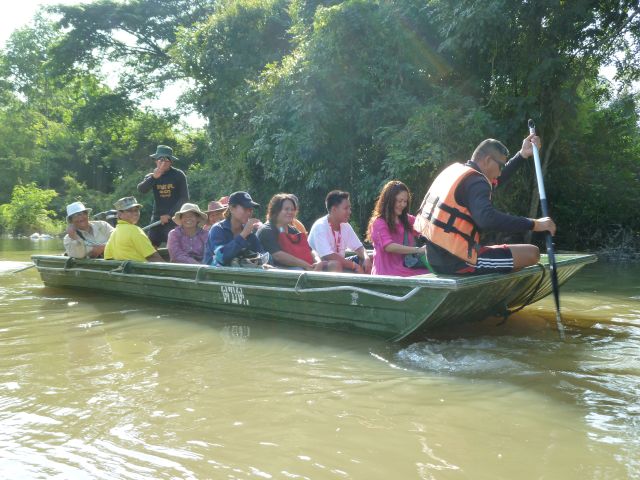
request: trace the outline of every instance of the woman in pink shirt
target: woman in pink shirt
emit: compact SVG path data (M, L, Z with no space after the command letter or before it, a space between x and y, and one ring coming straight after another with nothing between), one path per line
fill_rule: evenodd
M415 217L408 214L410 206L411 197L408 187L400 181L392 180L385 185L378 198L368 226L368 239L373 243L375 252L371 274L378 275L412 276L431 273L425 268L408 268L403 264L404 256L410 254L426 255L426 246L419 247L415 246L415 238L418 234L413 229ZM405 244L405 232L407 232L407 244Z
M167 246L172 263L200 264L203 259L205 245L208 237L208 232L204 231L201 225L207 221L207 216L199 208L197 204L185 203L178 212L174 215L173 220L177 227L170 231L168 235Z

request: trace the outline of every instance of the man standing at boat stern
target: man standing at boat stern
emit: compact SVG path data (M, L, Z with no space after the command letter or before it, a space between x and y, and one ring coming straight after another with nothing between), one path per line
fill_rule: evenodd
M156 161L156 168L150 173L145 176L142 182L137 185L138 191L144 194L153 188L154 200L151 222L161 221L160 225L150 229L148 236L154 246L159 247L162 243L167 241L168 233L177 226L171 219L182 205L190 200L186 176L183 171L173 167L172 163L179 160L173 154L172 148L164 145L158 145L155 153L149 156Z
M521 150L507 162L509 151L499 140L486 139L477 146L470 160L464 164L456 163L449 166L437 176L423 200L413 228L427 238L427 258L433 272L445 274L494 273L515 271L538 262L540 254L537 246L528 244L518 244L483 246L479 244L481 232L490 230L508 233L529 231L549 231L553 235L556 229L555 223L548 217L533 219L506 214L494 208L492 201L493 189L503 185L533 152L532 142L540 147L540 138L531 134L523 141Z

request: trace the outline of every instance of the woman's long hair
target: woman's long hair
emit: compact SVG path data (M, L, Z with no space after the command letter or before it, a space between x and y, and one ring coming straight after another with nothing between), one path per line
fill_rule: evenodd
M267 216L266 220L273 226L276 226L277 222L277 218L284 206L284 202L288 200L292 202L293 205L296 210L298 209L296 198L292 194L284 193L278 193L272 197L269 203L267 211Z
M402 192L408 192L408 201L399 218L400 222L406 231L411 231L411 226L409 222L408 214L411 204L411 193L407 186L402 182L397 180L393 180L386 183L378 197L367 228L367 240L371 242L371 234L373 223L379 218L383 218L387 224L391 232L395 232L396 227L395 222L395 203L397 195Z

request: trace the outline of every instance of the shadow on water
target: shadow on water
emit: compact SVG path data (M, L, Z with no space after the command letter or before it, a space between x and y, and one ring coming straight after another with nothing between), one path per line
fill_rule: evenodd
M175 326L176 322L186 323L217 332L225 341L234 343L255 342L278 339L282 342L294 342L306 349L324 345L353 352L361 351L367 355L370 348L377 348L385 342L376 338L357 335L325 329L315 329L286 322L280 322L267 318L251 318L213 311L205 308L142 299L137 297L105 295L93 291L79 290L71 293L67 290L49 287L42 287L42 294L50 298L71 298L82 307L90 305L102 322L112 324L129 321L134 313L138 321L162 321L171 322ZM60 308L66 308L66 302L60 302Z

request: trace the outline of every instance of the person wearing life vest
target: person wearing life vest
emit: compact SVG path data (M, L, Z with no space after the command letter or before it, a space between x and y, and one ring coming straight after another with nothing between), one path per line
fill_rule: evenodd
M523 140L521 151L508 161L509 151L499 140L486 139L477 146L470 160L464 164L456 163L449 166L437 176L423 200L413 228L427 238L427 260L436 273L455 274L510 272L538 263L540 254L537 246L528 244L513 244L480 246L480 234L485 231L495 231L509 233L529 231L548 231L555 235L556 227L552 219L547 217L535 219L511 215L495 209L492 203L492 189L503 185L524 162L533 155L532 141L539 147L540 139L534 135L530 135Z

